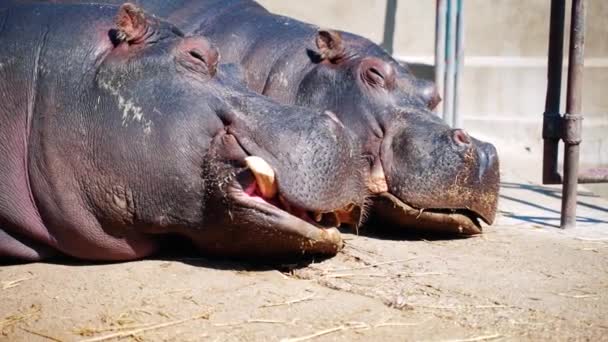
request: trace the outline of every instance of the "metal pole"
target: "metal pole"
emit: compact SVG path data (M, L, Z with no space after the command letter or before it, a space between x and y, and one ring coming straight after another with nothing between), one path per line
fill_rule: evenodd
M585 0L573 0L570 34L568 81L566 113L563 119L563 139L565 144L564 157L564 180L562 196L561 228L570 228L576 226L576 213L579 157L582 128L582 88L584 61L585 8Z
M542 134L543 140L543 184L557 184L561 183L561 178L557 171L558 163L558 145L561 135L560 126L561 122L560 109L561 86L563 57L564 25L565 17L565 0L552 0L551 5L550 27L548 57L547 88L545 110L543 117L543 129Z
M435 83L438 93L445 98L444 90L445 72L445 64L446 58L445 54L446 46L446 27L447 5L447 0L437 0L436 3L435 50ZM443 118L443 103L439 103L436 109L437 115Z
M382 45L387 52L392 55L394 51L394 39L395 27L397 4L397 0L387 0L386 12L385 13L384 32Z
M456 4L456 0L448 0L448 10L447 41L446 55L447 55L446 71L445 90L444 121L451 126L453 126L454 120L454 93L456 61L456 17L457 11Z
M463 128L463 123L459 108L459 96L463 77L464 57L464 15L463 6L464 0L457 0L458 4L457 11L457 21L456 44L456 59L455 82L453 106L454 117L452 126L454 127Z

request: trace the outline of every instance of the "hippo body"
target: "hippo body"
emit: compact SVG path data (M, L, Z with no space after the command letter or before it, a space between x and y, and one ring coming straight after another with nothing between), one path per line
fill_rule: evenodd
M379 46L360 36L332 30L322 30L315 26L269 12L253 0L137 0L142 6L171 20L187 32L201 33L209 37L221 48L224 62L235 63L242 68L243 80L250 89L286 104L327 110L356 135L360 151L369 164L362 173L367 175L366 182L369 192L375 195L371 215L391 225L472 234L481 233L480 218L487 223L493 223L497 206L499 175L498 156L493 146L470 137L463 130L450 128L429 110L437 104L439 99L432 83L416 79L406 67L396 61ZM91 0L49 0L58 3L87 2ZM36 0L13 0L20 3ZM115 3L119 0L104 0Z
M337 230L312 224L309 215L323 215L343 207L363 204L366 195L360 170L364 163L350 134L335 117L301 108L281 105L246 89L238 81L238 73L229 65L218 66L219 52L203 36L186 36L173 25L145 12L133 5L59 5L39 4L0 7L0 178L0 259L39 260L59 253L90 260L130 260L155 253L166 234L184 236L205 253L232 256L282 256L307 253L333 254L342 246ZM277 180L264 185L275 188L271 195L258 179L260 167L248 163L253 155L263 161Z

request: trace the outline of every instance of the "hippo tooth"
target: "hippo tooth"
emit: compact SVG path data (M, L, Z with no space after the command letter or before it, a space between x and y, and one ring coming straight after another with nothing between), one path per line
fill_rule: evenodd
M254 175L259 189L261 193L264 198L274 198L278 192L278 188L274 171L268 163L263 159L259 157L255 156L250 156L245 158L245 162L247 166L252 172Z
M320 222L323 216L324 215L320 212L316 213L315 212L314 219L316 222Z
M341 226L342 222L341 223L340 215L337 214L339 213L333 212L329 214L333 216L333 221L335 222L335 226L337 227Z
M368 189L374 194L384 193L388 191L388 186L383 168L380 163L376 163L373 167L371 172L370 179L368 186Z

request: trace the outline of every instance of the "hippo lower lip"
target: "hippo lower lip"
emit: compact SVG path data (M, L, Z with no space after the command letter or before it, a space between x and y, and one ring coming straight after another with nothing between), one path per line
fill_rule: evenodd
M250 170L244 170L230 185L228 193L235 203L244 207L251 209L264 216L269 225L282 232L307 239L309 244L314 245L315 250L323 254L334 254L343 248L342 239L337 227L341 221L326 220L325 215L330 214L331 218L341 216L332 212L321 215L322 219L315 221L319 216L312 212L297 208L287 202L281 195L279 191L274 198L268 199L264 198L261 193L255 177Z
M419 229L449 232L470 235L480 234L483 231L479 220L487 221L482 216L468 209L437 209L439 208L419 209L414 207L402 201L389 193L382 193L373 200L384 209L379 212L381 219L387 219L388 222L399 222L403 226L414 227Z

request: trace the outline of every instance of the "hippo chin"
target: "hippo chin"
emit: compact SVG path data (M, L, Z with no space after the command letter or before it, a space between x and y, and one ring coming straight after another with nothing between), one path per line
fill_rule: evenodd
M357 222L353 208L362 205L367 194L361 170L364 162L351 134L335 116L298 107L280 105L243 87L233 66L218 66L220 52L202 36L185 36L178 28L132 5L54 5L0 6L0 95L0 225L0 259L39 260L60 253L88 260L129 260L148 256L160 248L167 233L188 238L204 253L227 256L293 256L305 254L334 254L343 246L336 227L342 217Z

